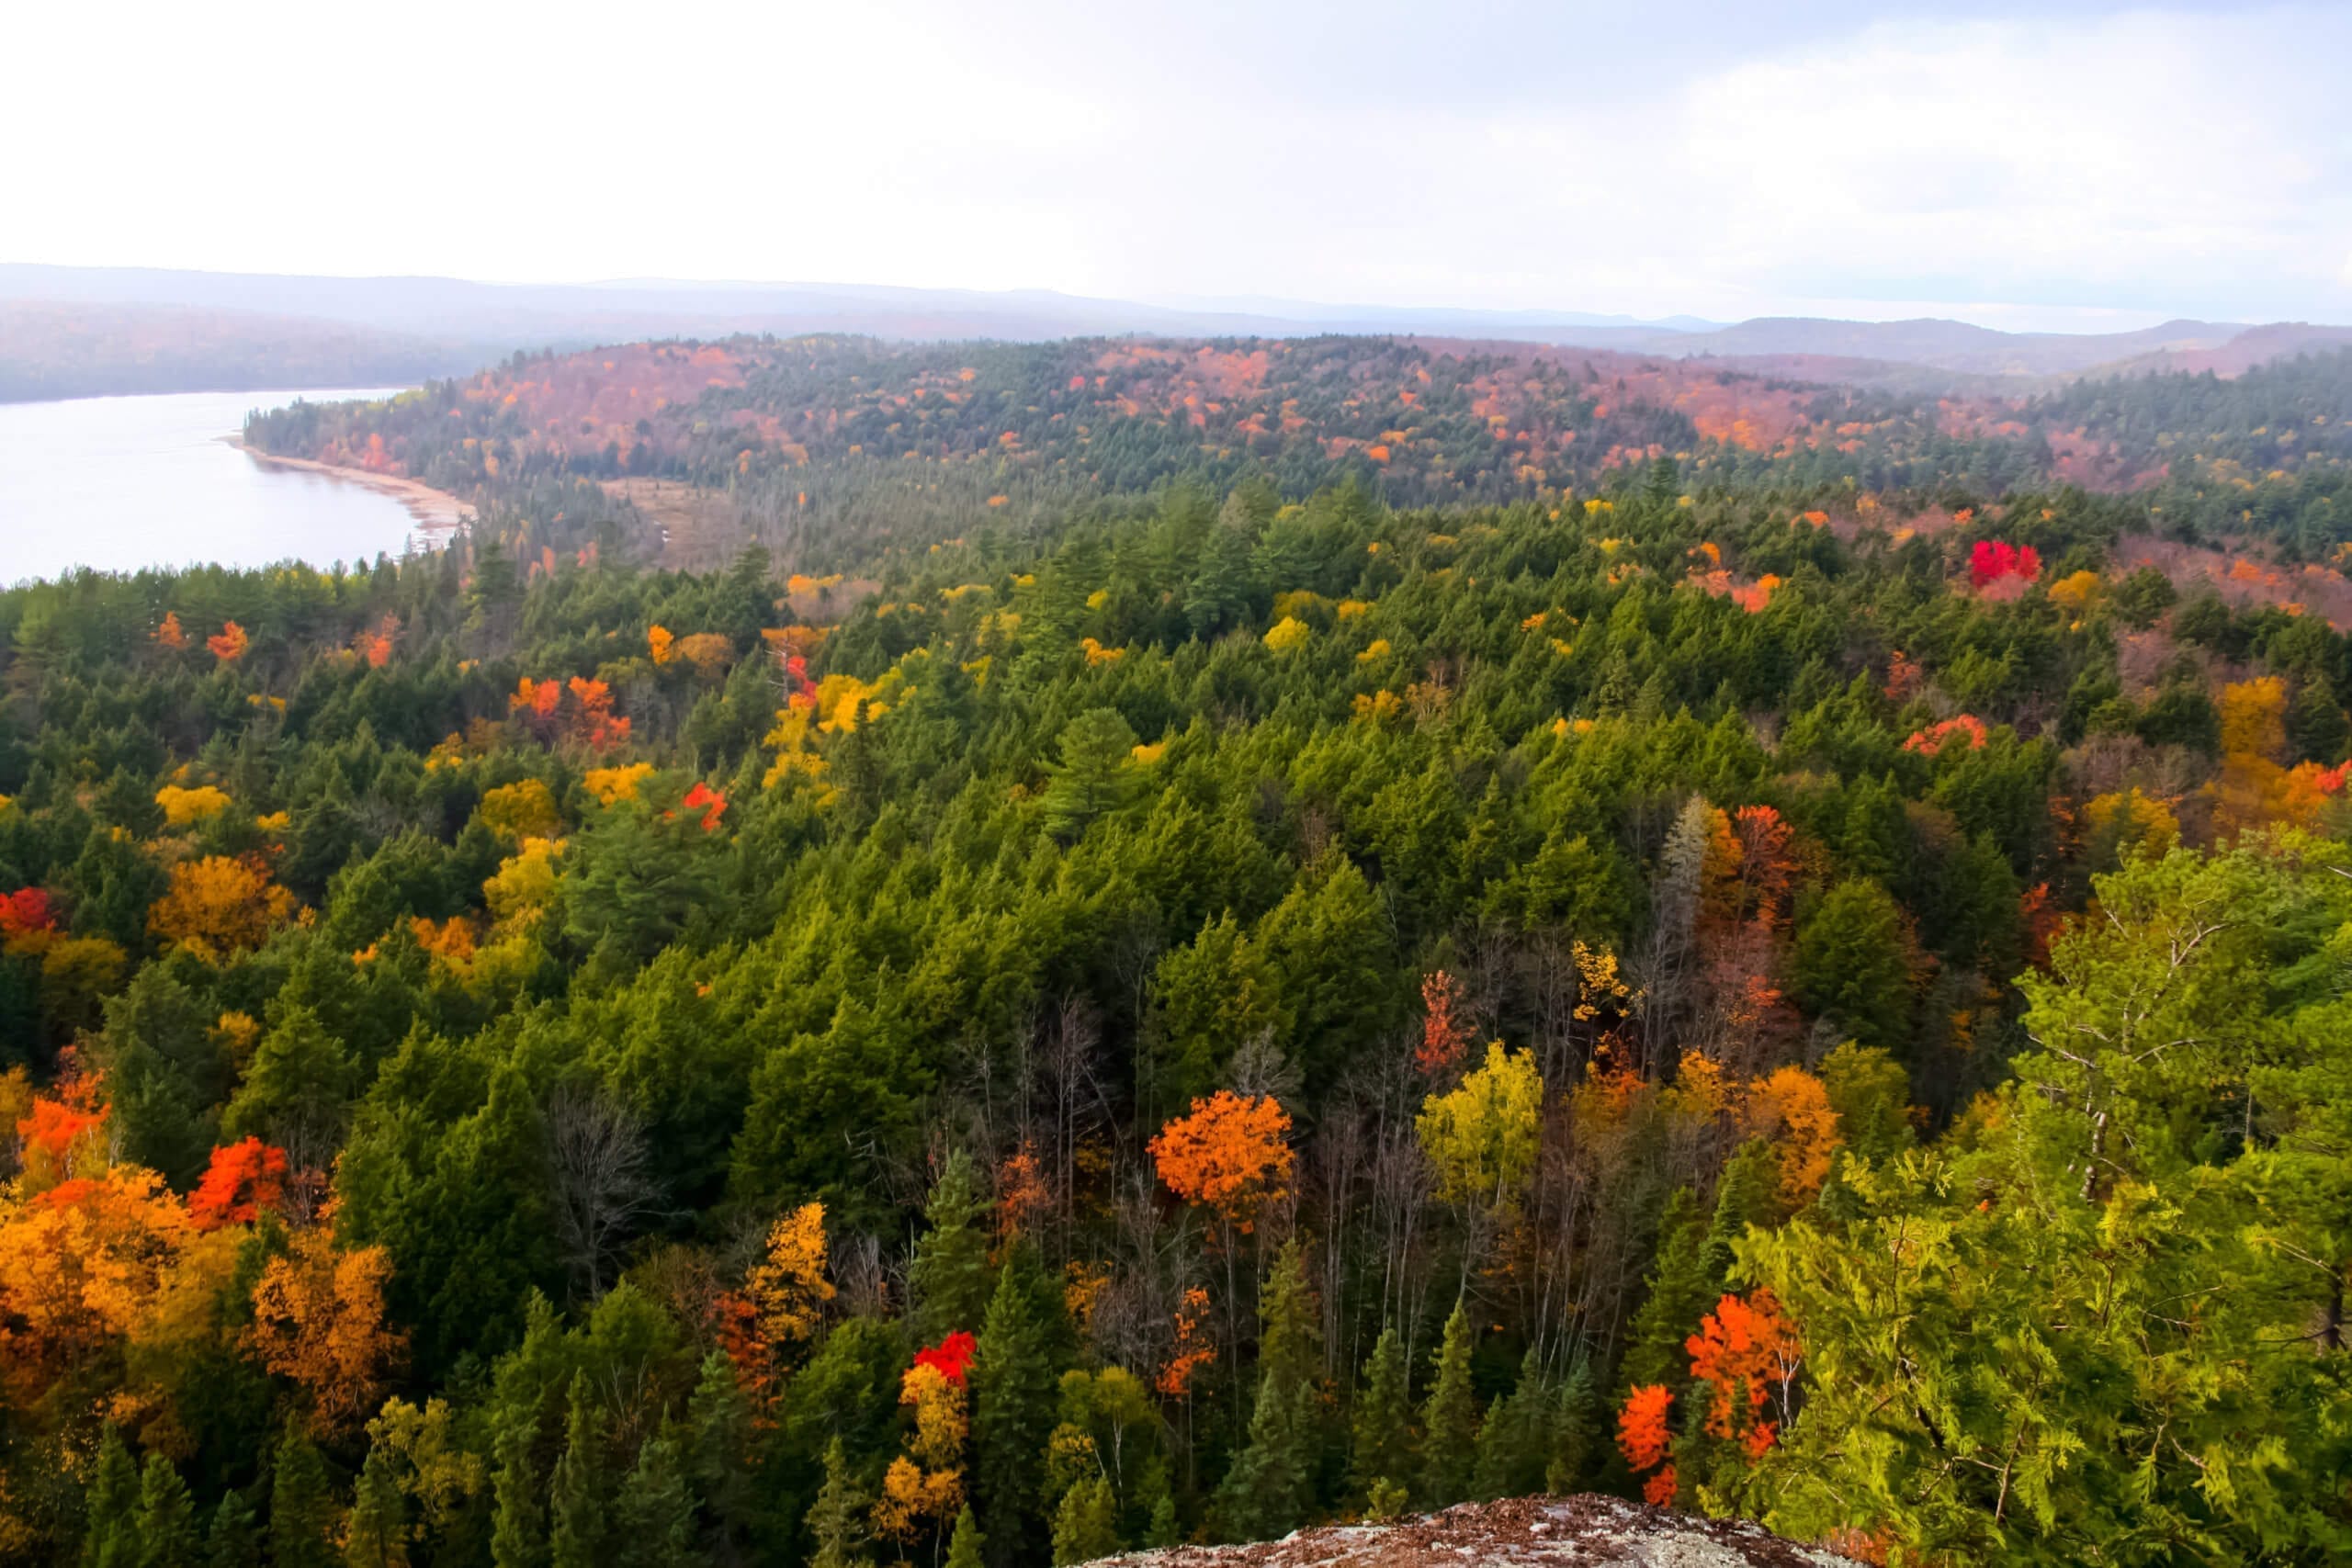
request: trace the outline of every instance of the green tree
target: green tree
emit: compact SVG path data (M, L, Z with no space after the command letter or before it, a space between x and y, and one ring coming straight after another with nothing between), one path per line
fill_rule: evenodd
M312 1441L290 1425L277 1449L269 1513L269 1533L272 1568L333 1568L336 1556L333 1541L340 1517L323 1456Z
M132 1461L119 1431L110 1423L102 1433L96 1463L85 1496L82 1562L85 1568L139 1568L137 1521L143 1491L143 1478L137 1464Z
M931 1194L925 1212L929 1228L916 1244L907 1270L915 1334L924 1344L936 1344L950 1332L974 1329L988 1309L990 1292L987 1235L976 1224L991 1207L969 1154L959 1148L951 1153Z
M1839 883L1826 893L1800 927L1791 962L1792 990L1809 1011L1838 1021L1862 1044L1898 1047L1905 1042L1910 1006L1910 974L1901 910L1876 882L1855 879Z
M824 1453L822 1483L804 1524L810 1544L809 1568L856 1568L869 1561L863 1551L867 1539L865 1518L868 1501L855 1483L842 1440L837 1436L829 1444Z
M1137 742L1134 730L1115 709L1095 707L1079 715L1063 728L1058 742L1059 762L1053 767L1040 807L1046 831L1062 840L1075 840L1096 819L1116 810L1132 798L1140 781L1130 756Z
M1432 1358L1433 1380L1422 1411L1421 1501L1426 1507L1440 1508L1465 1500L1470 1496L1476 1461L1479 1414L1471 1383L1471 1329L1464 1306L1458 1303L1445 1323L1442 1340Z
M1081 1480L1067 1491L1057 1511L1052 1530L1053 1562L1057 1568L1067 1568L1116 1553L1122 1548L1117 1530L1117 1505L1109 1483L1100 1475Z
M615 1509L619 1539L618 1561L628 1568L684 1568L695 1561L695 1505L681 1466L677 1445L658 1433L643 1441L637 1462L623 1483Z
M586 1372L575 1372L568 1396L564 1448L552 1471L549 1488L550 1542L549 1560L553 1568L594 1568L604 1561L606 1535L605 1490Z
M1406 1358L1401 1340L1393 1325L1383 1330L1368 1360L1351 1421L1350 1485L1357 1497L1368 1500L1384 1492L1391 1495L1406 1491L1420 1471L1414 1447Z
M406 1502L389 1447L380 1442L372 1446L358 1478L354 1503L346 1522L343 1558L348 1568L402 1568L409 1562Z
M224 1491L213 1512L207 1534L205 1561L209 1568L246 1568L263 1559L262 1538L251 1503L243 1492L233 1488Z
M1544 1481L1555 1397L1535 1346L1526 1350L1511 1393L1496 1397L1479 1431L1474 1494L1483 1499L1519 1496L1542 1490Z
M983 1568L985 1558L985 1541L970 1506L967 1506L959 1509L952 1532L946 1560L946 1568Z
M978 1503L994 1564L1023 1562L1037 1544L1044 1475L1042 1449L1055 1422L1056 1376L1050 1355L1048 1331L1038 1310L1036 1282L1044 1278L1028 1247L1016 1245L1001 1272L980 1334L969 1378Z
M548 1537L543 1485L531 1458L531 1433L523 1419L509 1419L499 1426L494 1442L493 1506L491 1546L494 1568L541 1568L547 1557Z

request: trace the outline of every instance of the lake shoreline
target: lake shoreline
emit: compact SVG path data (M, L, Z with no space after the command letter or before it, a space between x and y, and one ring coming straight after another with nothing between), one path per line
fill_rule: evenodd
M269 453L249 446L239 434L229 434L220 438L260 466L314 473L377 491L401 502L434 547L445 545L457 528L476 519L476 509L470 502L412 479L347 466Z

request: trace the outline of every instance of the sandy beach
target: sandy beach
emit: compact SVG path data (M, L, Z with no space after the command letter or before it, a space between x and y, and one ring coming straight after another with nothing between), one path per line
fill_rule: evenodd
M472 522L477 513L471 503L412 479L309 459L274 455L252 447L235 434L220 438L264 467L309 471L378 491L401 502L423 533L436 536L434 541L437 546L461 524Z

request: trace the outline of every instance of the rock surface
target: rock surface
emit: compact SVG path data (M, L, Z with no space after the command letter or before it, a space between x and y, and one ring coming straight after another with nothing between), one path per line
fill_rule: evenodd
M1536 1497L1457 1506L1439 1514L1385 1525L1329 1526L1301 1531L1276 1541L1215 1547L1178 1547L1104 1560L1125 1568L1468 1568L1471 1564L1514 1563L1576 1568L1630 1563L1653 1568L1854 1568L1851 1560L1826 1550L1782 1540L1751 1523L1708 1519L1597 1495L1560 1498Z

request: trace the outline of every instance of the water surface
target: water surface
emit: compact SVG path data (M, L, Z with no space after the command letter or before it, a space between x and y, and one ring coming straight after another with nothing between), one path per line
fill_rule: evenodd
M266 467L220 438L239 432L249 409L283 407L301 397L315 401L389 395L396 388L295 392L187 393L0 405L0 583L54 576L78 566L122 571L207 562L252 567L296 558L322 568L336 560L357 562L408 549L415 525L406 506L390 495L325 475Z

